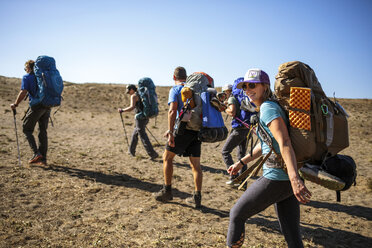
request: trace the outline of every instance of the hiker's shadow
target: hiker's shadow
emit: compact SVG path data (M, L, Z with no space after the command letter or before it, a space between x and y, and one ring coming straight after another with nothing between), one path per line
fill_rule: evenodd
M159 191L161 189L162 185L141 180L126 174L112 173L114 174L106 174L101 172L72 168L60 165L50 164L50 167L40 167L46 170L52 170L56 172L66 173L70 176L101 183L108 185L121 186L129 188L135 188L152 193ZM182 198L186 198L191 196L190 194L180 191L176 189L172 189L173 194L178 197Z
M355 206L357 205L351 206L344 205L337 203L322 202L316 201L310 201L307 205L311 206L315 208L321 208L328 209L334 212L343 212L348 214L352 216L355 216L364 218L370 221L372 220L372 208L365 207L361 206Z
M325 247L369 247L372 242L371 238L361 235L357 233L341 230L331 227L324 227L317 224L313 224L301 223L301 232L304 238L311 241L320 246ZM266 216L259 214L247 220L246 224L252 224L260 226L260 230L269 233L274 233L281 234L280 227L277 219L271 216Z
M154 183L148 182L138 179L126 174L121 174L117 173L111 174L107 174L100 172L67 167L65 166L50 164L49 167L39 166L45 170L51 170L56 172L65 173L72 177L76 177L81 179L88 180L101 183L108 185L121 186L129 188L134 188L138 189L152 193L157 192L161 189L162 185ZM201 212L206 213L214 214L222 218L228 217L228 212L203 206L200 210ZM181 199L185 199L193 195L178 190L177 189L173 187L172 192L174 196ZM191 206L174 201L169 202L169 203L191 208Z

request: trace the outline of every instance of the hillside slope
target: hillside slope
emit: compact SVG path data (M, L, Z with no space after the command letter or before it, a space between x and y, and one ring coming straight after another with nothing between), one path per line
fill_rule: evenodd
M194 210L185 204L184 199L190 195L193 189L192 174L186 158L176 158L174 172L174 200L168 204L160 204L153 199L152 194L160 189L163 182L162 160L151 161L147 157L141 143L137 149L137 157L128 157L122 122L116 108L129 106L129 99L125 92L125 85L67 83L63 95L64 100L60 109L53 117L53 126L49 125L49 166L28 166L27 161L32 155L27 143L23 137L21 119L27 107L26 101L20 104L16 121L19 136L22 166L18 167L17 152L13 116L9 106L14 102L20 86L20 79L0 76L0 153L2 159L0 163L0 247L224 247L228 225L230 209L243 192L225 186L227 178L221 155L223 143L203 144L201 161L204 171L202 210ZM350 146L343 153L352 156L357 163L358 169L357 185L342 194L342 202L337 204L335 193L310 182L306 182L313 195L311 204L301 206L301 227L305 247L369 247L372 243L372 194L371 190L372 136L371 131L372 99L339 99L350 115ZM245 247L287 247L280 231L274 208L270 207L247 221ZM152 119L148 127L151 132L149 139L157 146L154 136L162 145L154 147L161 155L165 141L162 135L167 128L167 102L169 87L157 87L161 112L156 120ZM133 113L124 114L125 129L129 139L133 128Z

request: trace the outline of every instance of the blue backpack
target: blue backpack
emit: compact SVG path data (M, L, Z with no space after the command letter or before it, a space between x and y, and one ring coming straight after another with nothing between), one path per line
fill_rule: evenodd
M143 105L143 110L140 112L136 114L135 118L138 119L150 118L155 117L157 116L159 111L158 108L158 100L156 92L156 87L153 82L151 78L146 77L139 79L138 86L138 95Z
M201 93L200 97L202 102L202 127L199 132L198 137L201 142L206 142L210 143L222 141L226 139L228 135L228 131L224 124L223 118L221 113L215 108L211 105L210 100L210 93L207 91Z
M49 107L60 106L62 97L61 95L64 87L62 78L57 70L54 58L47 56L39 56L35 62L34 72L36 77L37 83L38 88L35 96L30 102L30 106L34 106L38 104L42 104L44 106Z
M251 103L249 101L248 96L245 95L243 90L237 88L237 85L245 79L242 77L237 79L236 79L233 85L232 90L232 94L236 99L239 103L240 107L240 112L236 113L236 117L240 119L238 120L233 118L232 122L232 126L233 128L242 127L243 125L239 120L244 122L249 125L250 123L250 117L257 112L254 111L255 106Z

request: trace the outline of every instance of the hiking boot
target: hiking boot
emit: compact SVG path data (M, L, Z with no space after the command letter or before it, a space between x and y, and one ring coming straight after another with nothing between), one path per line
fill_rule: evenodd
M165 202L169 202L167 201L173 200L173 198L172 191L170 190L166 190L166 188L164 187L158 192L153 194L155 199L158 201Z
M226 185L233 187L238 187L239 185L239 183L234 182L234 179L230 179L232 180L226 181Z
M47 162L45 158L43 158L38 164L42 165L47 166Z
M39 154L34 154L34 155L28 162L31 164L37 163L41 163L43 159L43 156Z
M193 196L190 197L185 200L187 204L194 206L194 208L199 209L197 208L201 208L201 195L200 193L198 194L194 192Z
M229 181L226 182L226 185L230 186L235 187L239 186L239 183L234 181L237 177L235 174L234 176L230 176Z
M154 160L159 157L158 153L155 152L154 154L149 157L151 158L149 159Z

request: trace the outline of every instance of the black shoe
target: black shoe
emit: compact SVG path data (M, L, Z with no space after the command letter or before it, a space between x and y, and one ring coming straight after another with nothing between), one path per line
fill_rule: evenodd
M194 206L194 208L199 209L197 208L201 208L201 194L198 194L194 193L193 196L190 197L185 200L187 204Z
M158 153L155 152L154 154L150 156L151 160L154 160L159 157Z
M165 202L169 202L167 201L173 200L173 198L172 191L170 190L166 190L165 187L163 188L158 192L153 194L155 199L158 201Z
M133 157L135 157L135 152L128 151L128 154L132 156Z

